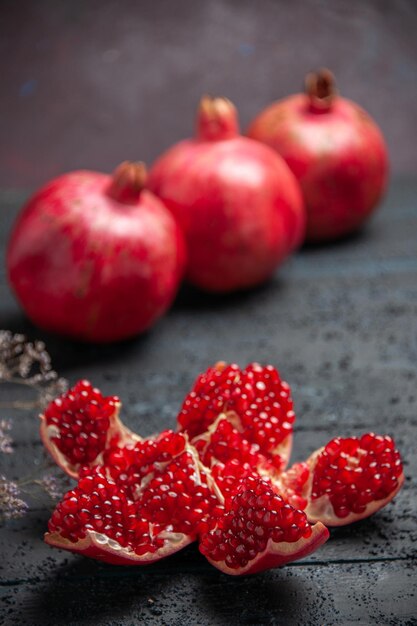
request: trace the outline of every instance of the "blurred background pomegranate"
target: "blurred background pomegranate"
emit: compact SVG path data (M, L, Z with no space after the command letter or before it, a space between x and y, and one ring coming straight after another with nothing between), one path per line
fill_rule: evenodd
M62 173L83 168L111 172L120 161L142 159L150 165L164 150L190 134L190 123L202 93L226 96L237 105L243 130L268 103L300 91L307 71L325 66L334 72L342 95L360 104L381 128L388 144L393 175L417 172L417 143L409 140L411 130L417 128L417 72L416 3L407 1L354 3L293 0L290 7L283 2L240 0L214 0L196 3L192 0L126 1L121 4L108 1L72 2L10 0L2 3L0 73L3 79L0 100L1 137L0 148L0 186L33 188Z

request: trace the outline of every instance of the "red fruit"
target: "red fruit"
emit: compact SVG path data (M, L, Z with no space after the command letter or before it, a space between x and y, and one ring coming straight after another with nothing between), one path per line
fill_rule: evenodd
M175 296L183 271L185 262L183 238L171 215L154 195L143 189L146 179L146 170L144 164L122 163L112 177L98 172L86 171L73 172L54 179L36 193L25 206L15 226L8 246L7 265L10 283L26 313L34 323L48 330L87 341L106 342L124 339L146 330L166 311Z
M206 475L195 452L184 435L166 431L155 439L139 442L130 450L126 448L119 451L119 457L114 457L119 466L106 465L82 471L78 486L69 492L58 505L49 522L49 531L45 536L45 541L54 546L112 563L123 564L145 564L156 561L181 549L196 539L198 533L207 531L209 518L222 510L221 501L216 494L216 488L210 477ZM126 468L122 469L123 459L129 462Z
M304 235L305 215L299 188L293 176L282 160L272 150L239 135L236 109L227 99L213 99L206 97L201 100L198 113L196 137L177 144L160 157L150 171L149 188L162 199L181 225L186 237L189 258L187 276L190 282L206 290L214 292L227 292L260 284L271 276L276 267L301 243Z
M250 477L243 481L237 493L228 504L226 511L213 518L212 525L209 531L203 534L200 540L200 550L215 567L226 573L233 575L249 574L280 566L308 555L324 543L329 536L328 530L319 522L312 527L308 523L306 515L301 511L294 508L272 490L269 484L259 478Z
M180 428L188 433L191 439L205 432L221 413L225 414L247 441L258 446L258 451L279 469L283 469L287 465L291 450L293 425L295 418L289 385L281 379L276 369L270 365L264 367L256 363L251 363L243 371L235 364L228 365L223 362L219 362L198 377L191 392L186 397L178 417Z
M43 442L57 464L72 477L78 477L81 467L98 465L103 462L103 454L107 448L118 445L123 446L130 442L138 441L140 437L134 434L121 423L118 416L121 404L117 396L104 397L98 389L93 387L87 380L81 380L71 389L60 397L52 401L41 416L41 426L40 431Z
M343 236L355 230L369 217L381 198L387 184L388 157L384 139L378 127L366 112L355 103L337 95L332 74L326 69L306 76L306 93L294 95L272 104L257 116L249 127L248 136L274 148L284 159L301 185L307 210L307 241L327 241Z
M391 501L403 484L404 477L400 455L391 437L368 433L359 438L336 438L312 454L306 462L297 464L282 474L279 479L279 489L292 504L304 510L310 522L320 521L329 526L341 526L368 517Z

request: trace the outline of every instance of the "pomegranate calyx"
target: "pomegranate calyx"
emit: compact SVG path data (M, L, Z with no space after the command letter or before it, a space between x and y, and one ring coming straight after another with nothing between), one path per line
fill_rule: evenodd
M308 73L305 78L305 91L309 99L309 103L310 111L317 113L324 113L330 110L337 92L335 85L335 79L333 73L329 70L325 68L322 68L317 71Z
M147 177L147 169L145 163L141 162L136 162L124 161L115 169L111 183L108 190L108 195L119 202L126 204L133 204L137 202L142 191L146 185Z
M226 98L220 97L216 98L206 95L202 97L199 105L197 115L196 134L198 139L204 141L219 141L234 138L239 134L239 128L237 110L231 101Z

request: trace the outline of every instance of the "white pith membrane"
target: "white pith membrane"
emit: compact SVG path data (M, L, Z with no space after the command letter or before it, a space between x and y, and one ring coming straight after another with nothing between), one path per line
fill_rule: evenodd
M56 463L64 471L71 477L77 479L83 463L71 464L65 455L59 448L54 439L61 439L61 432L57 426L53 424L48 425L46 415L40 414L40 433L42 441ZM128 429L120 420L119 415L122 404L117 401L114 412L109 417L109 424L103 449L94 460L87 464L91 467L104 464L103 453L113 440L117 440L118 447L123 447L143 440L140 436Z
M139 555L129 547L125 547L116 541L97 531L87 530L85 537L75 542L73 542L58 533L45 533L44 539L46 543L58 548L81 553L86 556L89 556L98 560L109 561L109 555L113 555L116 558L111 560L112 563L117 564L129 565L153 563L182 549L194 541L194 538L181 533L168 532L159 534L160 537L165 539L164 545L155 551L146 553Z

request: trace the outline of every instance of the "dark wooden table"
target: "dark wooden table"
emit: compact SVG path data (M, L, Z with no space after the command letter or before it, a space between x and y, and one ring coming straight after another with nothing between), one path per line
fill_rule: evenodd
M6 284L3 261L0 272L0 326L45 339L56 369L71 382L85 376L108 393L118 393L124 402L123 417L129 426L145 435L172 425L181 401L198 372L220 358L245 364L252 359L275 364L292 386L297 416L293 459L300 459L335 435L355 435L370 430L393 434L403 455L407 482L395 501L372 518L332 532L330 541L310 558L252 577L230 578L211 567L194 546L159 564L144 568L113 567L49 548L42 540L52 505L34 503L26 517L7 523L1 530L1 624L40 626L119 625L181 626L250 624L283 625L415 624L417 619L416 534L417 268L417 183L396 180L381 211L363 233L337 245L301 250L264 288L237 296L214 298L184 288L171 312L149 333L133 341L106 347L82 345L55 338L33 328L19 311ZM29 411L14 415L15 452L1 463L9 476L19 477L33 473L43 460L36 415ZM24 197L19 193L2 193L0 200L0 225L2 254L12 220Z

